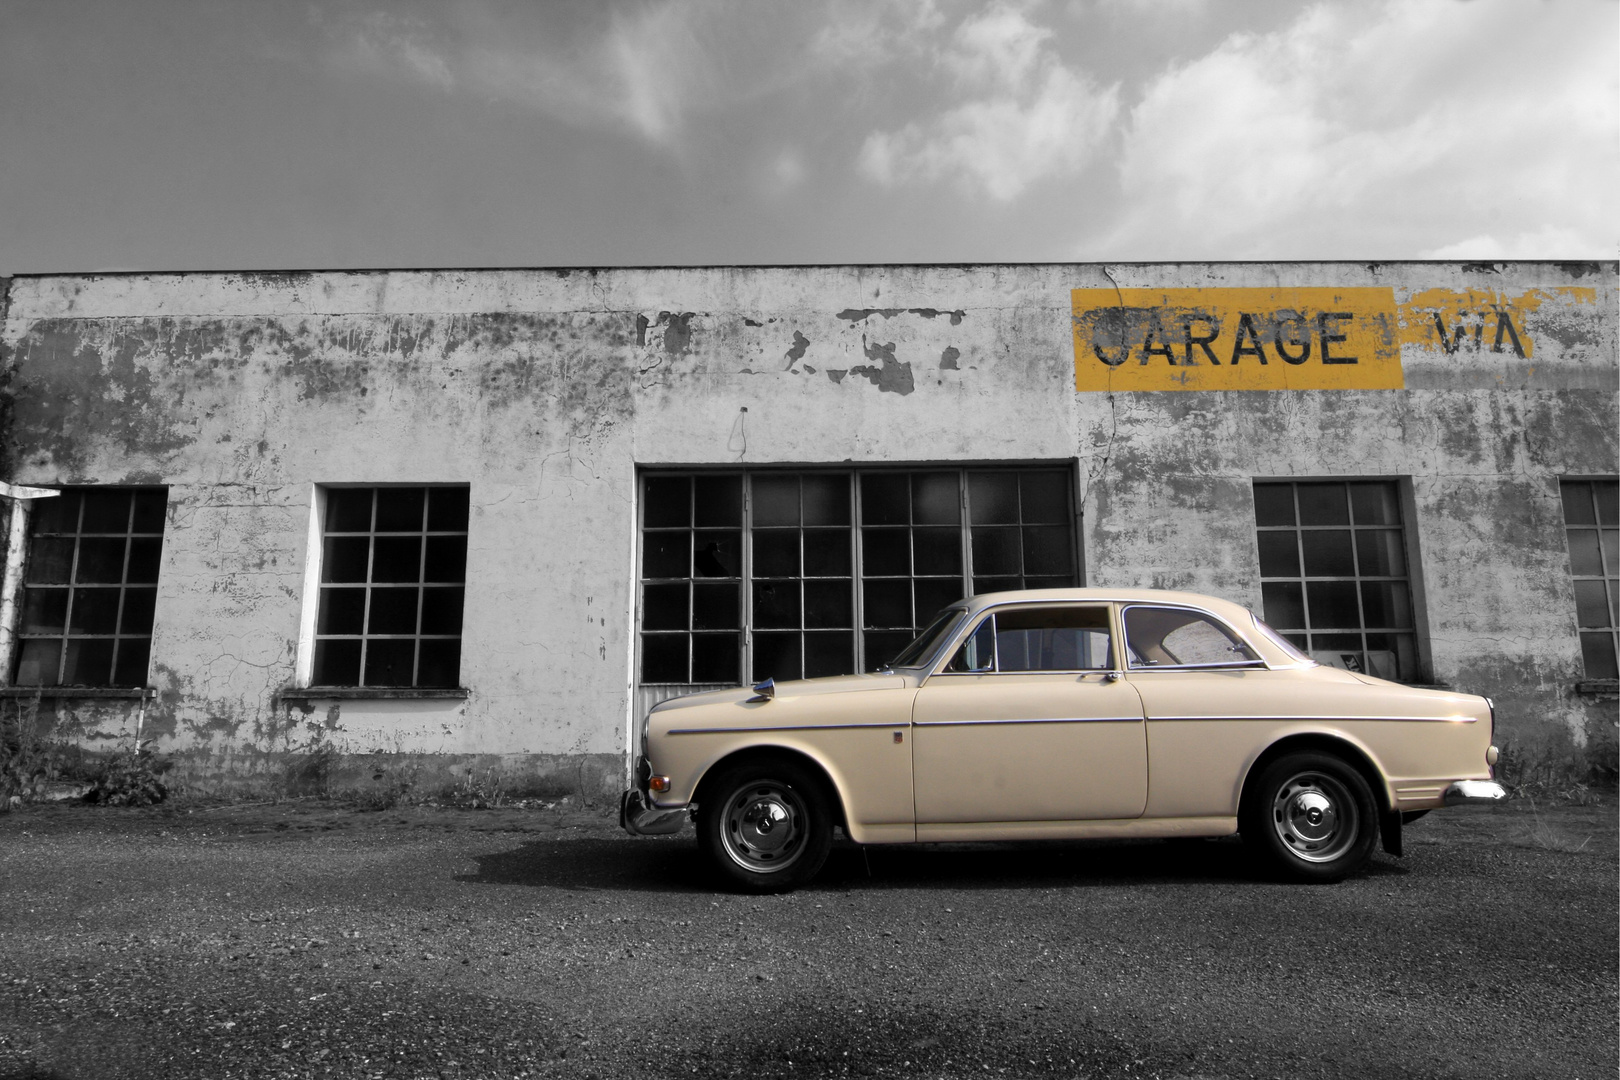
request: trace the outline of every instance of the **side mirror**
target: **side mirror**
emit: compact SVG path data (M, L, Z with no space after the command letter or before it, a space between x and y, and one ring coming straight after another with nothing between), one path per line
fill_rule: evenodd
M775 689L774 678L769 677L753 686L754 695L746 700L750 703L765 702L773 699L775 695Z

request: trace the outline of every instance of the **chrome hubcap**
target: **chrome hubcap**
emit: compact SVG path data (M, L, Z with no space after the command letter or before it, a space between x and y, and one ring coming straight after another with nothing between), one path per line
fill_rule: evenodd
M806 836L802 824L806 815L803 803L793 790L780 782L767 780L743 786L735 791L722 810L722 840L727 854L740 865L754 872L772 872L781 870L792 864L803 851Z
M1279 787L1272 806L1272 821L1278 837L1297 857L1310 862L1328 862L1340 856L1353 844L1356 834L1356 806L1349 792L1337 778L1321 773L1303 773L1291 778Z

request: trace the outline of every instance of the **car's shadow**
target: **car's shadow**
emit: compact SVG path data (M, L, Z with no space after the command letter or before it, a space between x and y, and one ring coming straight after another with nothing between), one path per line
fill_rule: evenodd
M1236 885L1267 885L1277 880L1235 837L1215 840L1074 841L864 846L837 842L824 868L805 889L837 891L950 887L955 889L1073 887L1122 885L1226 883ZM454 878L465 883L583 890L714 892L718 884L690 836L671 838L588 838L528 842L506 851L477 856L478 871ZM1379 853L1357 876L1404 875L1406 868Z

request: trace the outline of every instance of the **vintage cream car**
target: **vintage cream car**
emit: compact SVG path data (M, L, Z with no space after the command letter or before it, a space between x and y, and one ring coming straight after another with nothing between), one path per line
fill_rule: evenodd
M1072 838L1216 837L1239 832L1289 877L1333 881L1359 868L1379 839L1398 856L1402 823L1437 807L1505 799L1493 777L1493 706L1483 697L1414 688L1315 663L1240 605L1194 594L1140 590L1069 589L980 595L950 606L900 655L878 672L692 694L656 705L643 721L634 787L621 800L621 824L635 835L675 833L692 817L700 845L726 880L750 891L782 891L812 878L827 857L835 824L861 844Z

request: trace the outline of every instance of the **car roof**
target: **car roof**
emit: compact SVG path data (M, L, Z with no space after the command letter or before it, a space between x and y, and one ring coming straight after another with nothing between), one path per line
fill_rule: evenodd
M1234 623L1241 623L1250 612L1247 608L1227 600L1202 594L1170 590L1092 587L1088 588L1061 588L992 592L969 597L962 602L970 613L976 613L998 605L1038 602L1147 603L1188 606L1204 609Z

